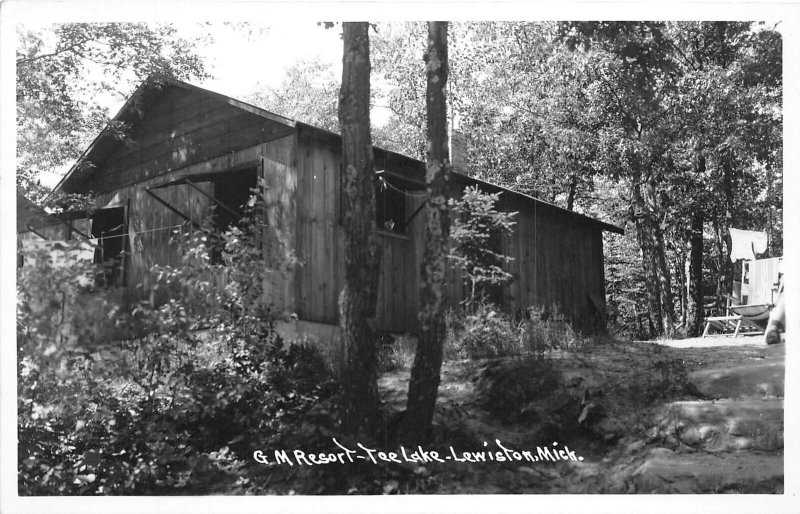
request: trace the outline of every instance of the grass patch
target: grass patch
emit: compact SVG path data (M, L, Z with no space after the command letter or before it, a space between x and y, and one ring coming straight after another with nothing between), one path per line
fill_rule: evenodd
M395 337L388 335L379 340L378 366L381 373L402 370L410 370L413 365L416 349L416 340L413 336L405 335Z

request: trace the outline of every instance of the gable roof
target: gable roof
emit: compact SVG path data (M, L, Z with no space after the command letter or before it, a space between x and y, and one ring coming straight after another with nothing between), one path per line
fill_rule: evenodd
M170 86L201 94L220 101L230 106L250 113L269 121L293 130L299 129L314 132L324 137L340 139L342 135L279 115L253 105L235 99L176 79L162 76L151 76L140 85L105 128L98 135L56 186L54 192L64 188L68 183L91 175L94 171L93 161L95 157L111 150L120 140L117 132L122 124L134 122L142 117L144 107L153 102L161 95L166 87ZM553 204L500 185L472 177L454 170L452 173L465 181L474 185L480 185L496 191L502 191L549 210L557 211L576 220L597 225L603 230L621 234L625 231L616 226L576 212L568 210ZM377 150L395 159L424 166L421 161L405 155L376 147Z
M17 192L17 207L16 211L17 215L17 233L32 231L42 228L57 226L61 224L60 220L53 215L49 213L23 195Z

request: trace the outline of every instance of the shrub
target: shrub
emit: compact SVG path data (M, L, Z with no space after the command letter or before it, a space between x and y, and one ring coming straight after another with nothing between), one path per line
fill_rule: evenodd
M525 318L522 323L522 344L526 351L538 354L552 350L574 348L581 344L582 338L563 317L555 305L548 310L538 306L530 306L527 311Z
M466 188L461 198L450 201L450 207L453 213L450 237L453 244L449 258L454 265L462 270L467 280L468 293L464 303L467 308L472 308L484 302L495 300L500 287L512 279L512 275L503 268L513 259L501 252L501 240L503 236L511 233L514 223L513 218L516 214L496 210L495 205L500 197L499 193L484 193L477 186Z
M447 315L448 327L448 333L445 344L445 355L465 359L490 358L521 353L519 330L512 323L509 317L490 304L479 304L473 313L463 314L451 312Z
M535 306L528 309L527 314L521 321L515 322L512 317L503 313L496 307L490 304L480 303L471 313L462 311L448 311L446 315L447 333L444 348L444 359L476 359L528 354L532 354L541 356L547 352L562 349L575 349L600 343L611 339L592 336L583 336L576 332L554 305L548 310Z
M389 335L379 341L378 366L380 372L388 372L398 370L407 370L411 368L414 361L416 349L416 340L409 336L403 336L393 337Z
M125 328L135 327L139 337L113 342L93 328L108 315L103 311L79 309L79 300L92 283L81 279L95 272L89 263L57 264L50 254L26 252L18 278L17 334L18 338L19 494L156 494L174 491L210 491L212 485L237 478L228 476L249 460L252 446L279 443L294 434L310 407L336 393L319 353L309 345L285 345L275 332L273 315L264 301L265 271L256 243L261 227L247 219L244 224L223 234L225 270L213 267L208 258L204 232L195 232L182 249L182 261L179 267L158 267L153 270L158 287L170 290L169 300L159 304L141 301L127 313L116 312L115 317ZM226 287L221 291L211 286L210 279L222 270L226 275Z

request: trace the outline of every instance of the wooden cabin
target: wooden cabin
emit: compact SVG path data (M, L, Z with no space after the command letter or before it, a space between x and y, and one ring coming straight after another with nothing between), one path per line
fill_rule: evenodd
M337 298L343 286L343 250L341 136L179 81L159 79L144 82L56 187L62 192L97 194L97 208L88 231L100 240L107 255L120 261L109 280L122 289L129 300L150 290L152 265L179 263L179 255L170 241L175 231L196 229L216 206L217 222L221 228L235 217L260 177L267 185L266 267L295 255L300 265L288 270L275 268L269 299L278 311L295 314L301 324L329 328L338 324ZM502 292L501 304L508 312L520 312L532 305L556 306L580 329L589 330L602 320L605 300L602 234L606 231L622 233L617 227L504 188L454 173L453 179L459 188L477 184L488 192L502 192L499 208L518 212L514 233L501 241L503 251L514 259L508 268L515 278ZM375 167L384 187L377 187L377 214L383 249L376 328L393 333L416 333L424 232L424 162L375 147ZM454 306L464 298L464 284L457 270L449 270L448 301ZM127 137L119 137L119 128L125 126Z

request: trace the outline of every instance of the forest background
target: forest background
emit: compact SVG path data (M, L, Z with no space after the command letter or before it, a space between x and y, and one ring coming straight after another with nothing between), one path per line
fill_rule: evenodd
M466 173L624 227L626 236L606 236L606 275L612 331L644 339L681 332L697 336L706 303L723 303L735 272L730 262L730 227L768 232L770 257L783 255L783 121L782 38L775 22L639 22L635 23L457 22L451 26L451 76L448 85L450 127L466 136ZM65 25L51 29L19 27L17 57L17 190L42 203L51 186L113 114L114 101L124 100L143 79L156 72L204 84L213 82L214 63L208 58L216 34L227 32L252 43L276 30L264 25L238 23L221 25ZM422 22L373 24L372 53L373 139L376 145L418 158L424 157L424 72L417 62L426 44ZM337 132L339 65L331 52L309 52L253 85L249 94L239 85L238 97L268 110ZM308 23L304 40L336 42L336 31Z
M469 174L517 188L552 202L626 227L626 236L606 240L612 331L646 338L688 326L691 309L691 250L701 248L704 286L709 295L724 294L725 229L728 225L772 231L771 255L781 255L783 227L783 80L781 55L785 22L764 24L732 23L719 32L712 23L640 24L632 30L609 24L566 26L549 23L480 24L454 23L451 30L451 83L452 121L470 142ZM84 29L14 34L28 52L14 60L32 59L17 92L19 158L24 172L17 174L17 189L41 201L47 171L56 176L69 165L115 111L113 100L98 107L97 97L124 99L151 72L165 72L201 85L218 73L201 57L208 40L152 25L138 32L111 27L107 32ZM372 37L374 107L383 117L374 129L375 143L420 158L423 75L418 62L424 46L420 24L377 24ZM233 96L322 127L336 122L337 64L313 58L287 67L285 78ZM267 35L271 29L238 23L223 26L251 40ZM86 66L117 69L122 62L134 66L116 77L86 73ZM337 32L312 26L333 40L334 61L341 56ZM44 59L61 41L64 49L87 49L79 59L68 51ZM264 67L264 56L250 56L266 76L275 77L275 70ZM651 277L669 286L651 291L645 287ZM62 77L55 88L43 87L44 78ZM703 231L692 230L692 224L702 223ZM102 38L101 53L92 43ZM43 135L56 136L43 146ZM702 232L702 244L691 238ZM8 163L4 138L4 170Z

